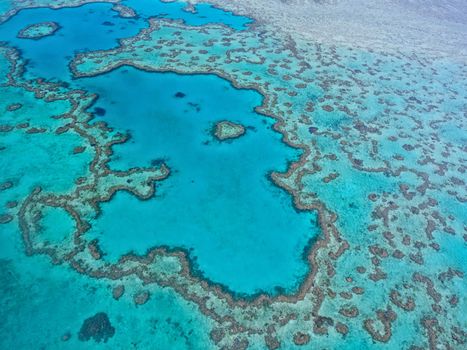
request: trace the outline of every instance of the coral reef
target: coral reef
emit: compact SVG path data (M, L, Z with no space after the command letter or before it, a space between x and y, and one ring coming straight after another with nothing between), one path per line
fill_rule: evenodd
M44 37L52 35L61 27L57 23L53 22L44 22L40 23L32 24L23 29L17 34L17 38L38 40ZM21 107L20 106L14 105L8 108L10 111Z
M78 336L80 341L87 341L91 339L91 338L97 342L107 342L108 339L114 336L115 332L115 328L111 324L107 314L103 312L99 312L93 316L85 319L79 332Z
M241 136L245 133L245 129L242 125L233 123L234 122L226 121L221 121L217 123L216 122L213 133L216 138L220 141L237 138Z
M302 33L286 31L264 21L239 31L220 24L195 27L161 18L150 18L147 27L134 37L121 40L117 49L77 53L69 67L75 78L91 78L127 65L150 72L176 72L180 74L215 74L230 81L238 89L255 89L265 98L256 111L275 119L274 129L281 133L283 142L301 151L300 159L289 164L286 172L272 172L270 177L274 184L290 193L296 211L316 211L322 234L310 243L303 255L311 268L295 293L261 294L249 296L237 295L195 273L187 250L156 246L143 255L127 254L115 262L106 261L98 241L87 236L92 220L99 215L101 203L108 201L119 191L128 191L143 200L154 196L157 183L169 176L169 168L157 161L154 167L114 171L108 165L114 146L128 139L102 122L91 122L90 108L97 98L92 93L41 80L27 80L24 76L24 64L15 50L2 49L2 55L8 58L5 89L19 89L35 94L36 101L67 101L69 108L46 123L10 118L0 126L2 136L20 132L23 137L74 134L83 144L72 147L72 156L91 155L91 162L71 187L59 191L35 186L25 200L10 200L0 218L0 223L8 224L17 216L27 255L48 255L54 264L67 264L79 273L93 278L117 282L111 293L114 299L125 298L128 290L136 305L150 304L153 286L168 288L196 307L213 324L210 339L219 348L245 349L259 343L272 350L289 345L308 347L337 348L345 341L353 340L362 348L376 344L393 348L464 348L467 341L465 331L464 262L467 237L465 207L467 196L465 181L467 71L465 63L421 52L370 50L343 44L318 43ZM64 241L45 240L44 223L48 210L62 209L72 220L72 228ZM106 314L100 313L84 321L79 338L106 342L115 332ZM241 136L245 130L243 126L225 121L216 125L215 133L220 140ZM1 178L0 193L7 193L16 187L16 180ZM4 113L22 113L22 101L9 101ZM122 16L134 17L132 10L115 5ZM22 7L42 6L37 1L23 2ZM76 1L65 6L79 5L85 2ZM3 20L15 12L8 11Z

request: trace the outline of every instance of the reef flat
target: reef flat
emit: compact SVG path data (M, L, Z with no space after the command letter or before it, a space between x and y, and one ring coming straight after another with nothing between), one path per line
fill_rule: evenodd
M41 22L43 23L38 23L30 25L23 29L19 31L17 37L24 39L30 39L37 40L47 36L53 35L60 27L54 22Z
M0 26L1 50L1 131L0 228L3 289L1 305L9 305L0 343L6 346L41 344L48 348L115 347L205 349L374 349L463 349L467 343L466 292L467 227L466 148L467 69L461 35L464 17L454 15L447 2L442 1L435 21L425 25L428 33L439 33L445 40L438 46L409 26L389 31L383 46L365 28L385 29L385 21L352 19L362 35L316 34L327 22L318 17L306 24L311 8L343 21L347 12L346 2L337 1L311 4L213 0L207 18L199 18L197 1L160 3L154 8L144 0L114 1L126 10L116 13L114 5L48 2L52 8L84 5L56 11L62 34L71 33L59 19L61 10L85 14L89 5L103 10L93 29L112 40L99 40L75 53L70 39L70 54L57 61L60 69L30 66L29 55L40 60L36 46L59 35L35 41L15 41L4 28L23 28L30 23L14 19L47 3L30 1L2 9L10 18ZM25 276L36 273L30 262L47 257L53 263L37 262L37 274L45 277L49 268L60 281L74 280L68 290L81 303L99 296L79 317L70 316L39 329L31 325L32 340L15 340L8 334L24 320L17 313L16 295L28 310L34 303L17 291L26 289ZM236 122L232 135L243 135L232 142L212 142L212 124L220 120ZM411 17L409 11L401 17L418 24L435 15L429 9ZM117 19L129 29L106 31ZM56 286L49 276L35 282L39 286ZM296 21L286 27L283 14L296 14ZM75 288L85 280L89 290L86 295ZM382 9L356 3L371 14ZM47 311L51 304L41 300L40 308ZM402 44L393 39L405 32Z
M214 136L220 141L237 138L241 136L245 133L245 129L243 125L234 123L229 121L220 121L215 124L214 131Z

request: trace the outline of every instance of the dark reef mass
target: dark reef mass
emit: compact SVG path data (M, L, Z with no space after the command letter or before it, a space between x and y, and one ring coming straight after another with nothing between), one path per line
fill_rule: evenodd
M93 338L97 342L104 341L102 342L107 342L108 339L114 336L115 332L115 328L111 324L107 314L103 312L100 312L95 315L86 319L83 323L78 335L81 341L87 341Z

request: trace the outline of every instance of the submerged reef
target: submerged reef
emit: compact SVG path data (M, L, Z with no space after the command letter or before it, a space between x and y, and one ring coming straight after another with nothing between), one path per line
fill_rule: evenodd
M213 132L214 136L220 141L237 138L241 136L245 133L245 126L228 121L220 121L215 124Z
M81 341L87 341L91 339L91 338L97 342L103 341L105 343L110 338L114 336L115 332L115 328L111 324L107 314L103 312L99 312L93 316L86 319L83 323L78 335Z
M75 79L92 79L127 65L149 72L175 72L181 74L216 74L240 89L254 89L264 97L256 111L273 119L284 143L301 151L299 159L290 163L284 173L272 171L269 180L290 194L296 211L316 211L321 234L309 243L302 255L310 267L295 293L239 295L197 274L185 248L154 247L142 255L129 253L112 262L106 260L97 240L87 236L94 219L102 213L101 203L110 201L118 191L126 191L143 200L157 196L156 187L171 174L164 162L154 162L155 166L115 171L109 166L114 145L126 143L128 136L93 118L92 108L98 98L94 93L57 83L25 78L25 64L17 50L1 47L2 92L10 96L0 128L2 137L75 137L81 144L74 144L69 153L81 161L71 183L58 189L32 182L28 194L6 201L0 223L7 226L17 217L26 254L49 256L54 264L66 264L82 275L109 282L109 297L122 302L127 298L138 307L135 312L146 310L154 298L152 290L160 287L174 292L210 321L208 348L234 349L263 348L405 348L410 349L465 348L467 339L465 264L467 236L466 137L467 66L464 62L404 51L375 51L315 42L299 33L286 33L268 23L258 23L245 30L235 30L224 25L191 26L168 19L149 18L147 27L134 37L120 40L117 48L77 53L69 65ZM84 321L78 338L110 342L115 330L104 312ZM47 103L47 119L33 119L22 113L27 93L34 96L35 104ZM246 128L224 120L216 125L215 134L221 140L241 136ZM7 193L19 186L16 178L0 178L0 194ZM12 141L0 143L2 153L11 148ZM49 222L68 222L54 231ZM180 100L187 97L181 92L175 95ZM94 114L106 114L96 108ZM68 157L60 156L64 165ZM58 152L60 147L47 146Z
M54 22L45 22L41 23L32 24L23 29L19 32L17 36L18 38L39 40L44 37L52 35L60 28L58 24Z

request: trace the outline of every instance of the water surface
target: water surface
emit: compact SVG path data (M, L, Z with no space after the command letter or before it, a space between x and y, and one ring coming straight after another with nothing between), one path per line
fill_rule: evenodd
M299 153L282 142L281 135L272 130L272 120L254 112L254 107L261 105L262 97L254 91L236 89L223 79L210 75L180 75L172 73L149 73L125 66L105 75L79 80L87 89L97 92L100 97L94 109L106 115L97 118L131 134L130 142L114 147L115 153L110 167L119 169L165 162L173 173L158 186L156 198L143 202L128 193L119 193L108 203L102 205L103 212L93 226L93 235L98 238L109 259L114 260L131 250L143 255L148 248L161 245L188 249L200 272L211 280L225 285L236 292L251 293L260 290L273 292L276 285L292 291L309 269L302 257L307 242L318 233L314 214L295 211L290 195L271 183L268 175L271 170L284 171L288 161L296 160ZM211 135L214 123L221 120L229 120L247 127L246 135L230 141L219 142Z

